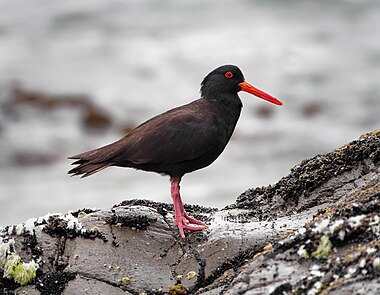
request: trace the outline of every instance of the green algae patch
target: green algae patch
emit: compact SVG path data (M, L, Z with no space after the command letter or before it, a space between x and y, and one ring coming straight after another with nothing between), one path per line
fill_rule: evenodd
M373 265L374 269L379 270L380 270L380 257L376 257L373 262Z
M36 272L39 266L36 262L32 260L31 262L27 263L23 262L19 255L15 253L13 253L8 256L4 266L4 276L8 278L13 280L21 285L25 285L36 277Z
M0 243L0 267L2 268L4 277L9 279L13 279L17 283L21 285L25 285L36 277L36 272L39 267L39 265L33 260L27 263L23 262L20 256L16 252L12 252L10 248L13 248L14 240L12 239L6 242L5 243L1 238Z
M332 251L332 244L328 236L326 235L325 235L321 237L319 245L317 249L317 250L312 253L312 256L318 258L327 258L328 256Z

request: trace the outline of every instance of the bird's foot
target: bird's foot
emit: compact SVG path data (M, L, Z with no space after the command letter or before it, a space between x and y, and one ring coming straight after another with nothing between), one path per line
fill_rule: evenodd
M209 227L204 223L202 221L198 220L191 216L187 215L186 211L185 213L184 211L184 217L189 223L199 225L205 228Z
M193 231L199 231L203 230L207 228L207 225L200 221L190 216L189 217L186 213L182 216L176 217L175 222L179 230L180 234L182 238L185 238L184 230Z

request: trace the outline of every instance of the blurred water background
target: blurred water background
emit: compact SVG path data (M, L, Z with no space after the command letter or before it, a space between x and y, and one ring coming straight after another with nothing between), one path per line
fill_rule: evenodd
M220 208L233 202L239 194L248 188L275 183L301 160L331 150L380 126L380 0L334 0L324 1L266 0L246 1L209 0L177 1L132 0L126 1L96 0L71 0L61 1L39 0L1 0L0 5L0 225L16 223L51 212L83 208L107 208L126 199L141 198L170 202L169 179L155 174L120 168L109 169L85 179L67 177L70 161L65 157L109 143L119 138L130 129L154 115L198 98L199 84L205 75L217 66L230 63L238 65L243 71L247 81L279 98L285 105L280 108L247 94L240 94L244 108L233 138L220 158L210 167L183 177L182 191L184 202Z

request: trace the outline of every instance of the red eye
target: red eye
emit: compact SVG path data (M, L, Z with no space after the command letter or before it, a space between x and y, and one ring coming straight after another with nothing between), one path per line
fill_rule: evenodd
M226 72L225 75L226 78L232 78L233 77L233 73L231 72Z

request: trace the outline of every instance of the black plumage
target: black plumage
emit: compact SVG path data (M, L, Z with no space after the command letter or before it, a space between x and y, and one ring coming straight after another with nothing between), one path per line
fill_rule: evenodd
M170 176L172 183L172 194L174 205L177 202L176 223L183 237L183 228L190 230L197 230L204 229L206 225L186 215L183 209L179 194L179 182L184 174L203 168L211 164L221 154L232 135L241 112L242 103L237 93L242 90L248 92L277 104L282 104L278 100L248 84L239 68L232 65L225 65L214 70L205 77L201 84L201 98L190 103L170 110L155 117L138 126L121 139L106 146L70 157L76 160L73 164L78 166L70 170L70 174L85 177L111 166L128 167L147 171L151 171ZM178 196L175 196L178 189Z

